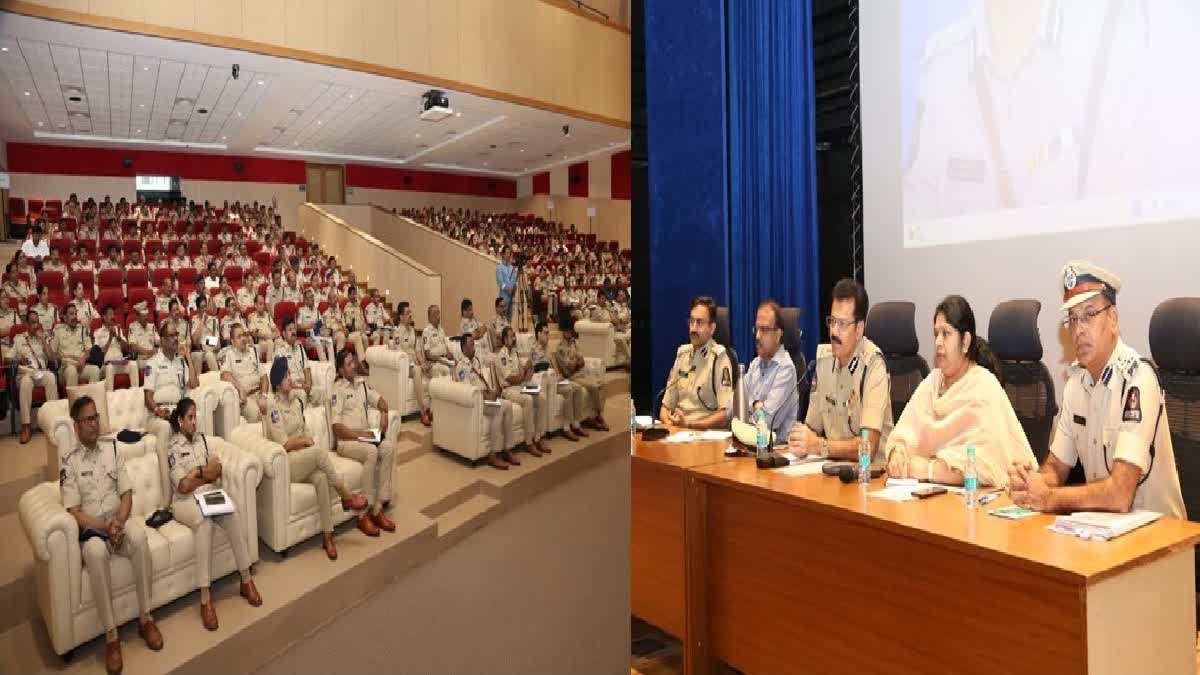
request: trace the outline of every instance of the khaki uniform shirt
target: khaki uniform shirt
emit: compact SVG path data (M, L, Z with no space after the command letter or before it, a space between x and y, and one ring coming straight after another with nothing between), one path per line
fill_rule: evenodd
M176 432L170 439L168 445L168 465L174 499L190 498L191 494L183 494L178 492L179 483L186 475L195 469L207 465L212 457L221 461L218 450L214 444L210 444L202 432L197 431L193 435L190 442L183 433ZM207 484L212 488L222 488L222 478Z
M306 330L310 330L320 318L315 307L301 306L297 311L296 322L299 326L307 326Z
M1067 466L1074 466L1077 460L1081 462L1088 482L1103 480L1110 475L1113 464L1120 459L1141 469L1142 476L1131 508L1151 510L1182 519L1187 517L1182 497L1166 410L1159 381L1152 366L1140 360L1140 354L1119 340L1098 382L1077 362L1071 366L1063 394L1063 401L1050 451Z
M248 285L244 285L237 290L236 295L238 305L244 308L252 307L254 303L257 287L252 287Z
M116 326L111 332L107 325L101 325L96 331L93 336L95 344L103 348L107 345L111 334L115 332L117 336L124 337L126 333ZM122 350L120 341L117 339L113 339L112 344L105 353L104 357L106 362L111 361L118 361L126 358Z
M492 360L497 376L497 380L502 387L515 386L518 385L510 385L508 378L516 374L522 370L522 366L521 361L515 349L510 352L507 347L503 347L497 352Z
M494 391L494 374L490 368L485 367L477 353L475 357L469 359L464 356L455 363L453 374L454 381L467 383L486 394Z
M203 346L203 338L206 336L215 336L219 338L220 334L220 323L218 318L214 315L205 314L192 317L191 322L191 335L197 338L196 346Z
M238 383L239 387L244 391L250 391L256 389L261 383L261 372L257 352L249 348L240 352L232 347L223 351L220 365L221 371L230 373Z
M677 356L670 373L662 404L669 410L679 408L688 422L697 421L719 410L729 411L733 398L732 367L726 348L711 339L697 350L690 344L682 345L677 351Z
M300 399L278 394L269 397L267 413L264 418L264 425L266 434L269 439L282 445L290 438L308 433L305 423L304 414L304 406Z
M58 309L55 305L48 303L44 304L38 303L33 306L33 311L36 313L44 331L49 334L58 322Z
M153 399L156 404L168 406L173 406L188 393L189 369L186 358L178 354L172 359L168 359L161 350L148 360L143 378L143 387L153 392Z
M85 355L92 345L92 336L88 328L81 323L73 328L64 323L58 325L55 330L52 345L56 353L65 360L76 360Z
M133 486L122 457L112 442L103 442L90 449L79 444L63 458L59 479L63 505L67 509L78 507L87 515L106 521L113 517L120 506L121 495L132 490Z
M365 309L365 319L366 323L378 327L383 327L386 323L386 314L382 305L375 302L370 302Z
M331 303L326 309L322 316L323 328L332 331L342 330L344 322L341 311L337 307L336 303Z
M366 327L366 321L361 308L355 300L347 303L342 313L347 332L365 331Z
M159 335L152 324L148 323L144 326L139 322L135 322L129 325L129 342L135 346L143 348L154 348L158 347L160 339Z
M401 325L395 329L389 342L389 347L394 350L401 350L407 353L411 364L417 364L419 357L417 353L417 349L418 337L414 327Z
M449 342L444 331L440 325L427 324L423 329L421 337L423 345L423 350L429 352L435 359L447 357L450 352Z
M810 385L811 392L804 423L816 433L830 440L844 440L859 437L863 428L879 431L880 435L876 460L886 460L886 441L894 425L890 391L890 379L882 353L872 341L863 336L845 367L841 367L826 345L818 349L817 360Z
M333 424L342 424L350 428L359 430L371 428L368 411L376 407L381 397L377 391L363 380L358 382L353 382L339 377L333 384L330 401L330 408Z
M272 339L277 333L276 326L270 314L265 312L255 312L250 315L249 322L249 330L252 335L257 334L262 339Z
M272 358L285 357L288 362L288 374L294 386L302 387L304 383L304 371L307 366L307 355L303 343L299 340L293 345L289 345L284 339L280 339L275 342Z

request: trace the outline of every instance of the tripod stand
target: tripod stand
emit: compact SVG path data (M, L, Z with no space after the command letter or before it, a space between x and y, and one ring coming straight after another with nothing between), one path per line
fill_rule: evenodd
M513 308L516 316L517 332L527 332L529 328L529 318L527 313L529 309L529 304L528 300L529 292L529 288L527 275L524 266L518 268L517 288L514 298L515 307Z

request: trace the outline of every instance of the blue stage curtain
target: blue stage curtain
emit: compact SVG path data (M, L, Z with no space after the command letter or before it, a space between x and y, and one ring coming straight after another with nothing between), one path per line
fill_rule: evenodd
M754 355L753 327L756 305L771 296L783 306L801 307L805 350L810 361L821 336L815 144L815 116L811 0L728 0L726 7L728 96L730 291L731 329L740 360L747 365Z
M726 304L728 276L726 174L727 159L723 0L649 0L645 5L646 106L648 133L649 250L636 252L650 257L650 279L635 278L633 292L647 299L650 354L637 353L636 368L650 368L652 389L635 391L639 412L650 412L654 395L665 385L678 346L688 341L687 321L690 299L699 294L713 295L718 304Z

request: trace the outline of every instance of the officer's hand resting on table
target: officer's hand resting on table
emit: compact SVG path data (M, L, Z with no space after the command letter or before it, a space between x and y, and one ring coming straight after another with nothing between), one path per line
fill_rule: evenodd
M1024 465L1014 464L1008 469L1009 479L1009 491L1011 499L1016 505L1040 511L1047 510L1050 489L1040 472L1034 470Z
M796 422L793 426L789 434L788 441L789 451L799 456L804 456L811 452L816 451L819 447L820 441L820 437L802 422Z
M671 411L668 422L673 425L683 427L687 427L686 418L680 409L675 409Z

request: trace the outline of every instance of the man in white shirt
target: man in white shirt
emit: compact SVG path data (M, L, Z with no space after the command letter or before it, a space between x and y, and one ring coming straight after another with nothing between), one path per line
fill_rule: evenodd
M50 251L47 241L42 238L43 232L41 225L35 225L32 230L32 237L23 243L21 249L24 256L33 259L41 259L49 257Z

